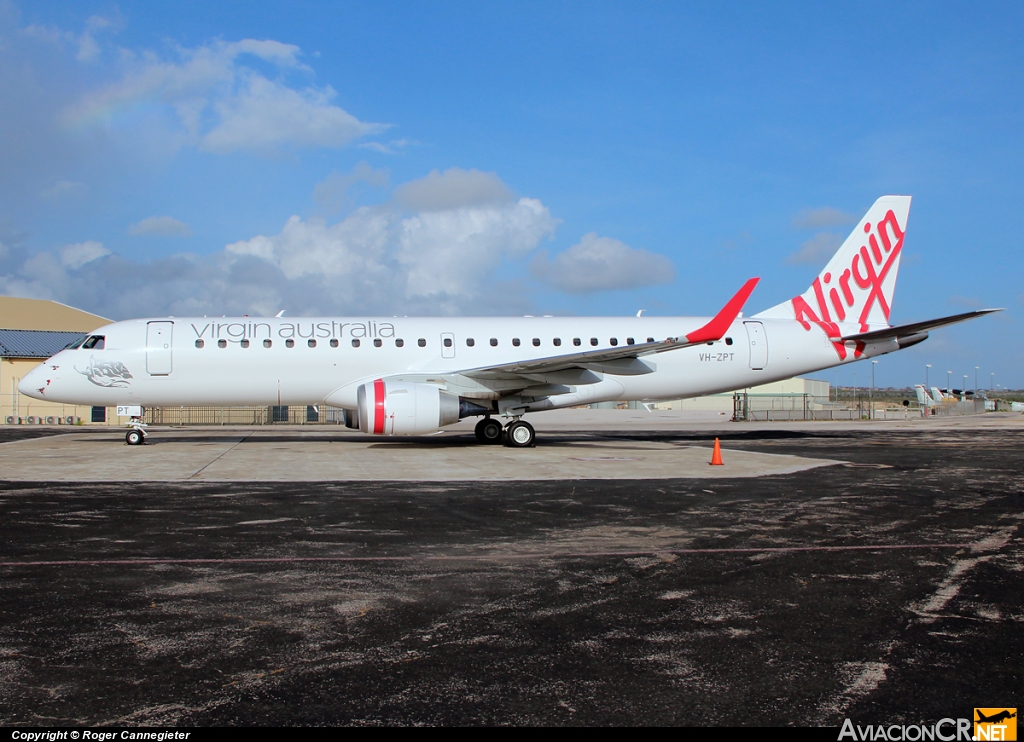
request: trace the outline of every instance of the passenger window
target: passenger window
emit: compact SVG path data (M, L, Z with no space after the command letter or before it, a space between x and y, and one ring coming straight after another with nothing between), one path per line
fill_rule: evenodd
M580 338L576 337L577 338L573 338L573 345L576 346L580 346L582 342Z
M240 346L243 348L247 348L250 347L250 341L247 339L242 339L240 342Z
M309 339L307 342L308 347L313 348L317 347L317 341L314 339Z
M492 347L496 347L498 344L498 342L497 338L491 338L489 342Z
M374 339L372 344L376 347L381 347L383 342L379 339Z
M590 344L593 346L597 346L599 341L596 337L592 337L590 340Z
M425 347L426 345L426 340L422 338L419 338L417 342L419 347Z
M266 348L271 348L272 346L272 340L268 339L264 339L263 342L263 346Z
M227 342L225 339L222 339L218 340L218 347L222 348L226 348L227 346Z
M290 348L294 347L294 340L292 339L287 339L285 342L286 347Z
M404 346L404 340L400 338L399 338L395 340L396 347L400 348Z
M452 347L452 339L447 337L443 339L443 343L444 347L448 348Z
M634 338L630 337L627 337L626 341L627 345L634 345L635 343Z
M532 343L535 347L539 347L541 343L540 339L538 338L533 338Z
M204 347L205 344L203 339L197 339L195 342L195 347L200 349Z
M648 337L647 340L648 343L652 343L655 342L654 338L652 337Z
M731 346L733 343L733 339L730 337L726 337L725 339L726 345L727 345Z
M609 343L613 346L617 346L618 342L617 338L610 338Z
M339 341L336 339L331 339L330 342L330 347L335 348L339 347Z
M518 338L513 338L512 340L512 344L515 348L520 346L520 339Z
M352 347L356 348L360 347L360 340L355 338L351 340Z
M553 345L556 346L560 346L561 344L561 339L559 338L554 338L553 341Z
M467 338L466 343L468 347L474 347L475 345L475 340L472 338Z

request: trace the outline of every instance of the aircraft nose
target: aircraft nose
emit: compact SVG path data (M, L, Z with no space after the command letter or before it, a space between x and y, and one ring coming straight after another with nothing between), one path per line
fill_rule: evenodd
M18 391L22 394L37 399L45 399L44 393L40 390L46 388L47 382L43 365L37 367L24 376L21 380L18 386Z

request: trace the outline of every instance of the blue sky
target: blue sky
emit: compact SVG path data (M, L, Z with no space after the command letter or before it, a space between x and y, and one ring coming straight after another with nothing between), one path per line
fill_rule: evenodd
M752 275L763 277L747 308L752 313L804 291L857 218L883 193L914 196L891 321L908 322L989 306L1008 307L1003 314L935 332L925 344L879 360L876 379L880 386L918 383L931 362L933 382L979 372L979 384L1024 387L1019 319L1024 297L1022 255L1023 9L1017 4L919 4L513 3L78 3L0 1L0 293L54 299L111 317L243 313L434 314L709 314ZM842 368L839 383L870 378L868 363Z

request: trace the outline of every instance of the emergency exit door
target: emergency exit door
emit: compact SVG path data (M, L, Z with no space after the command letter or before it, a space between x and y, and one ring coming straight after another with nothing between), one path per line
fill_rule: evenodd
M146 362L147 372L151 375L169 375L172 371L172 340L173 322L167 321L155 321L147 324Z

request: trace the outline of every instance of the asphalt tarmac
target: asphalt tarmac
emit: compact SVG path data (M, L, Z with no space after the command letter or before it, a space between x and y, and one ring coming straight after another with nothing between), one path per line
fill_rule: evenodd
M243 480L73 481L46 439L0 443L11 460L48 456L55 481L13 480L6 464L0 473L0 723L5 725L578 724L762 725L917 724L971 715L974 706L1021 706L1024 604L1024 452L1021 417L986 417L985 425L720 425L691 430L643 430L642 422L620 430L548 432L538 442L568 453L589 444L623 452L671 447L707 449L717 434L728 451L820 460L826 465L763 476L620 477L470 481L389 481L386 466L378 481L261 481L256 471ZM126 451L116 430L74 432L111 448L96 447L95 467ZM472 448L464 432L449 438ZM264 459L281 455L267 442Z

